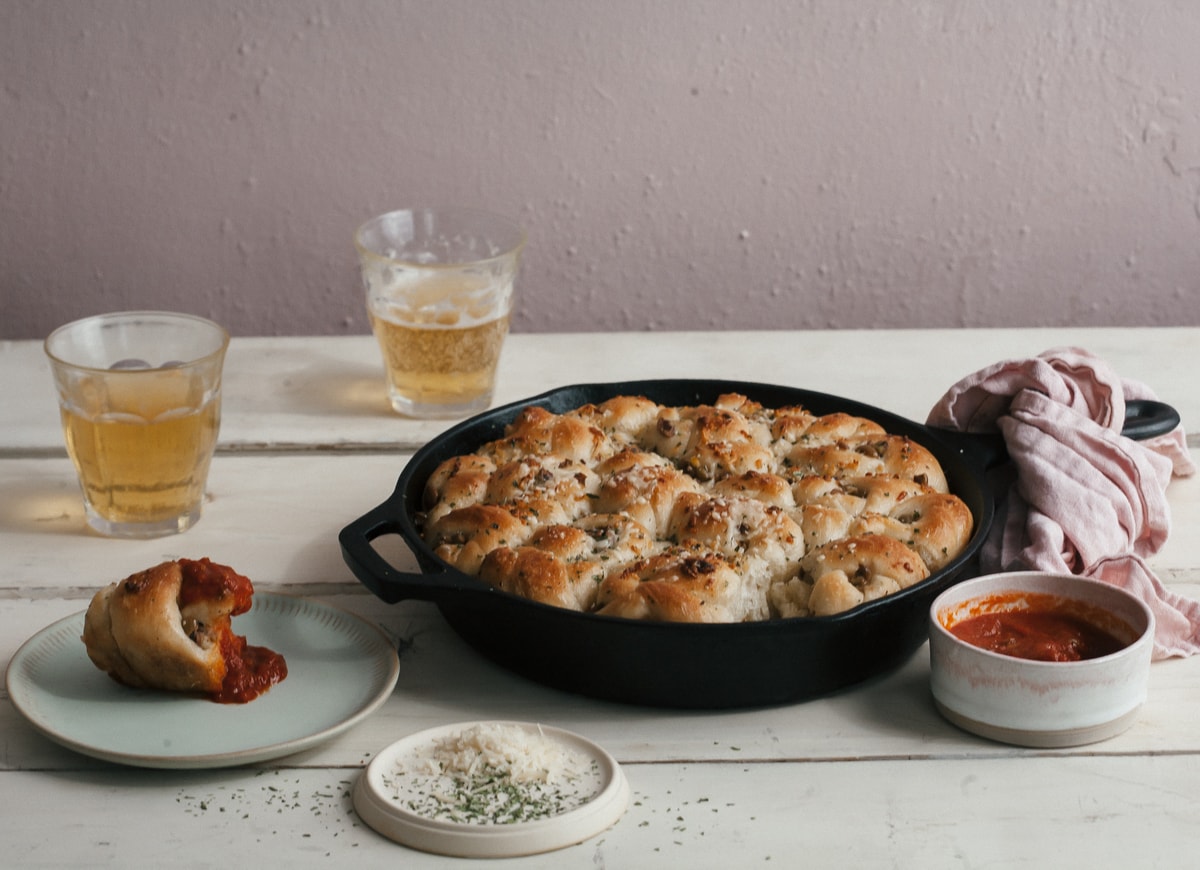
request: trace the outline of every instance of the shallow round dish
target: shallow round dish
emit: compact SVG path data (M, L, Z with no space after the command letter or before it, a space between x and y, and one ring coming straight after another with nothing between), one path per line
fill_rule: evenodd
M1066 747L1102 741L1122 732L1132 724L1145 700L1154 631L1154 617L1143 601L1112 585L1076 576L1037 572L1019 572L984 576L955 585L935 598L929 613L931 688L936 708L950 722L971 733L1005 743L1040 748ZM993 596L1013 597L1023 594L1049 594L1083 607L1126 645L1115 653L1081 661L1057 662L1024 659L985 650L956 637L947 627L969 615L997 610L986 601Z
M73 751L111 762L149 768L218 768L270 760L316 746L360 723L388 699L399 677L399 663L394 644L380 629L350 612L311 599L261 592L254 595L251 611L234 619L233 631L284 655L288 666L288 677L248 704L221 704L189 695L127 688L112 680L91 662L80 639L84 622L84 611L60 620L35 633L13 656L6 675L6 687L15 708L42 734Z
M381 751L358 777L353 796L355 810L365 823L391 840L421 851L466 858L504 858L547 852L582 842L614 825L629 806L630 789L623 772L613 757L598 745L568 731L539 724L520 722L466 722L432 728L403 738ZM469 821L454 802L431 799L432 794L449 794L442 780L430 774L424 763L431 755L440 739L452 738L478 726L517 727L533 738L551 741L579 758L584 772L565 786L555 787L555 797L537 799L562 801L561 812L529 821L494 823L480 817ZM449 815L457 815L461 820L450 820Z

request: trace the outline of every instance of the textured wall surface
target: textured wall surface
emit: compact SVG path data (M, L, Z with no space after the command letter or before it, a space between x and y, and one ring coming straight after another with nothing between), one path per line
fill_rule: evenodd
M1200 4L1152 0L900 2L663 0L4 0L0 13L0 338L34 338L74 316L122 308L175 308L213 316L238 334L367 332L350 233L374 213L414 204L464 203L513 214L530 232L516 330L1200 324Z

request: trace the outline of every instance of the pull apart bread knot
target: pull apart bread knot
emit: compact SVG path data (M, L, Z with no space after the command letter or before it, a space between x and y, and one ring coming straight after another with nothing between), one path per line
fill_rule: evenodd
M82 638L91 661L114 680L129 687L201 694L223 703L242 703L253 699L286 676L286 664L282 656L264 648L248 646L245 638L233 633L231 619L250 610L254 588L249 578L206 559L168 561L109 585L95 594L86 613Z
M503 437L441 463L426 483L420 522L424 539L441 559L499 589L554 606L621 618L690 622L727 622L832 615L915 585L951 563L965 549L974 527L970 509L950 488L939 462L926 447L864 418L840 412L818 416L800 406L769 408L738 394L726 394L711 405L664 406L638 396L622 396L557 414L536 406L525 408L506 429Z

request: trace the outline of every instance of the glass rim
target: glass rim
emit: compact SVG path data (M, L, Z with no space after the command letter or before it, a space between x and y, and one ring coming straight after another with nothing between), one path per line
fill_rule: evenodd
M91 324L129 320L157 318L162 320L185 321L210 327L221 337L216 348L208 352L184 361L177 368L192 367L220 357L227 351L231 338L227 329L217 322L205 317L184 312L146 309L110 312L84 317L62 324L50 332L43 342L43 349L47 357L55 364L83 371L101 372L107 374L134 375L159 372L161 367L145 369L123 369L117 370L73 361L51 349L52 342L66 333Z
M527 232L521 224L514 219L490 210L469 207L447 206L423 206L397 209L376 215L360 224L353 234L354 245L361 258L418 267L431 270L444 269L456 269L475 264L485 264L516 257L521 253L528 240ZM362 238L365 231L391 217L402 214L467 215L485 218L505 224L517 236L515 241L493 256L458 260L453 262L421 263L411 258L387 255L366 245Z

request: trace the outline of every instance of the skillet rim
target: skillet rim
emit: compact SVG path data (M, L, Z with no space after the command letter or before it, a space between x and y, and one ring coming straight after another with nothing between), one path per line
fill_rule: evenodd
M899 609L899 602L929 594L967 578L961 573L977 555L995 518L995 494L987 473L986 459L978 449L975 437L918 423L886 409L846 397L800 387L753 381L713 378L654 378L629 381L596 381L563 385L486 410L458 423L434 437L412 455L400 473L392 496L376 510L398 503L402 510L388 516L397 524L395 530L416 559L422 575L440 573L447 576L431 578L431 584L454 581L428 596L400 595L398 600L421 598L434 602L439 608L465 606L470 598L500 597L509 605L544 611L564 619L584 620L587 625L627 625L641 629L650 626L679 633L703 632L707 635L801 630L797 626L811 625L813 631L834 631L840 624L877 618L880 609ZM536 404L558 413L621 395L641 395L661 404L685 405L682 401L647 395L662 391L685 391L696 397L690 404L711 404L720 394L737 393L770 407L784 407L784 402L763 400L765 394L789 396L786 404L802 405L817 413L846 412L873 419L889 433L908 436L933 452L949 478L948 457L956 480L964 474L977 489L978 509L953 485L951 491L967 502L975 523L967 544L953 560L925 579L902 590L833 615L774 618L740 622L697 623L639 620L564 609L500 590L440 559L424 541L416 516L422 512L421 494L428 476L443 460L469 452L503 435L505 427L525 408ZM462 439L472 442L465 450L457 446ZM584 402L569 399L580 394L589 396ZM404 587L403 581L387 585Z

